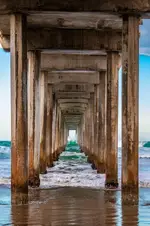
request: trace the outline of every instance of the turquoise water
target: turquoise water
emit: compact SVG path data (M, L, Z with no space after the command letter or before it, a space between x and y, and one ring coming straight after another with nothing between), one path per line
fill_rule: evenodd
M143 147L150 148L150 141L148 142L146 142Z

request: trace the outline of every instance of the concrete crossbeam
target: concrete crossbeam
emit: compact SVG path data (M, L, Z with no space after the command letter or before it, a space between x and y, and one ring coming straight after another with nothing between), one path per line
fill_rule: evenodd
M75 54L77 55L65 54L56 54L42 53L41 56L41 68L45 70L93 70L97 71L106 70L107 68L107 59L105 55L100 56L96 55L88 56L90 55L81 55Z
M58 104L65 103L88 103L88 99L59 99L57 100Z
M76 50L102 50L109 49L121 51L122 44L121 43L122 37L122 33L111 30L113 31L108 32L96 30L67 29L54 29L50 30L40 29L28 29L27 32L27 38L28 50L33 50L37 49L40 50L49 49ZM1 28L0 42L3 48L9 51L10 47L9 34L10 33L6 32ZM111 46L110 44L111 41Z
M48 73L48 83L54 84L57 83L64 83L68 82L73 83L84 83L95 84L99 84L99 73L94 71L53 71Z
M89 99L90 98L90 94L85 92L69 92L71 93L65 92L59 92L57 93L56 94L56 99L61 99L59 98L66 99L64 98L69 99L76 99L74 98L79 99L81 99L79 98L84 99Z
M79 92L77 91L81 92L79 91L86 92L94 92L94 85L92 84L77 84L79 83L75 84L69 84L71 83L67 84L61 83L62 84L57 84L53 87L53 91L56 92L65 92L63 91L68 92Z

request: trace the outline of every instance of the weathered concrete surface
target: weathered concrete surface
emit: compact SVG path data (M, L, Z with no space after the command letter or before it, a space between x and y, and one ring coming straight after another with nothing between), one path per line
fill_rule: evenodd
M106 163L106 179L105 184L107 188L114 188L118 187L118 166L117 161L118 141L118 58L118 53L116 52L108 52L107 55L107 106L107 149L106 154L107 152Z
M84 138L84 144L87 149L88 149L88 111L89 110L85 109L84 113L85 117L84 115L85 119L85 125Z
M52 125L52 156L54 157L55 147L56 133L56 99L54 94L53 99L53 114L52 118L53 116ZM52 159L54 160L54 158Z
M69 114L68 115L64 115L63 117L64 121L66 124L71 123L72 123L72 127L75 125L79 125L79 124L81 120L81 115L77 115Z
M57 154L56 154L58 147L58 141L59 143L58 138L58 130L59 120L58 122L59 118L59 112L57 111L59 111L57 102L56 102L55 117L55 141L54 150L54 154L53 152L54 157L53 157L55 161L57 158Z
M73 108L77 108L75 107L83 109L87 108L87 104L85 103L63 103L59 104L60 108L62 109Z
M59 98L66 99L64 98L69 99L76 99L74 98L79 99L81 99L79 98L84 99L89 99L90 98L90 94L86 92L68 92L70 93L66 92L57 92L56 95L56 99L61 99Z
M121 51L121 32L112 31L108 32L95 30L91 30L84 29L86 30L76 29L54 29L50 30L42 29L35 29L31 28L33 29L28 29L28 37L27 41L28 45L28 51L30 50L34 50L38 49L40 50L49 49L58 50L56 49L69 50L102 50L109 49L109 43L111 37L111 41L113 44L113 48L119 51ZM7 31L3 31L2 26L1 27L3 37L4 36L5 40L8 39L7 41L9 44L9 28ZM10 47L8 44L7 49L7 51ZM3 41L3 39L0 40ZM6 40L5 43L6 45Z
M88 71L93 70L98 71L102 70L106 70L107 68L106 56L104 55L85 55L78 54L74 55L70 54L63 54L57 53L53 54L47 53L42 53L41 56L41 67L42 69L51 70L86 70Z
M94 162L97 169L98 166L98 162L97 160L98 160L99 144L99 118L100 102L100 95L99 84L97 85L95 85L94 98L94 153L93 153L95 160Z
M27 128L27 57L26 34L26 17L18 14L16 15L11 15L10 23L11 31L11 90L11 147L11 185L12 191L18 191L28 193L28 150L27 139L28 135Z
M40 116L40 104L39 106L40 100L40 93L39 78L40 58L40 53L37 51L32 51L28 53L28 104L28 141L29 161L29 184L31 187L35 187L40 185L39 172L40 174L40 141L39 143L40 137L40 128L39 124Z
M60 141L60 145L61 147L65 145L64 142L64 119L62 115L61 114L61 118L60 131L60 137L61 135Z
M46 150L47 166L49 167L53 165L52 152L52 125L53 109L53 97L52 88L52 84L48 84L47 93L47 111L46 126L47 124L46 131Z
M30 14L27 14L27 18L28 28L43 28L48 29L57 28L61 28L66 29L64 28L71 29L88 29L105 30L107 31L112 30L121 31L122 27L122 20L118 15L114 15L103 13L86 12L82 13L72 12L50 12L46 13L42 12L38 11L40 12L30 12ZM1 29L5 31L5 32L9 30L9 14L1 14L0 17L0 25Z
M90 96L89 104L90 112L90 123L91 121L90 128L90 132L91 130L90 135L90 151L92 155L94 152L94 93L91 93Z
M42 174L47 172L46 167L47 169L46 150L46 125L47 107L47 77L44 71L40 75L40 173L42 173Z
M139 18L135 16L123 17L123 55L122 53L123 60L122 83L122 186L123 190L134 191L138 191L138 144L139 136L138 138L139 126L139 115L138 111L139 105L139 50Z
M84 103L88 104L88 99L58 99L57 102L58 100L58 104L63 103Z
M79 91L83 92L87 92L91 93L94 92L94 85L92 84L85 83L87 84L82 83L84 84L80 83L82 84L74 83L75 84L69 83L61 83L59 84L55 84L53 88L53 91L56 92L79 92L77 91L81 92Z
M106 1L107 0L96 1L92 2L88 0L86 3L79 1L80 0L68 2L68 0L63 0L65 1L61 2L57 0L49 2L48 0L41 1L33 0L24 0L20 2L21 1L12 0L11 2L8 0L1 0L0 3L0 10L2 13L10 11L18 11L29 12L27 13L34 11L59 11L76 12L74 11L80 12L84 11L91 12L95 11L100 12L110 12L115 13L113 12L119 13L122 11L127 13L128 12L136 12L134 11L141 12L145 12L150 11L150 0L146 1L132 0L124 2L116 1L118 0Z
M64 144L62 147L61 144L61 123L62 123L61 121L62 113L60 108L57 104L56 106L56 118L55 131L56 135L55 136L55 149L53 154L53 158L55 161L58 160L59 156L62 152L62 150L63 152L65 148Z
M66 82L73 83L84 83L95 84L99 84L99 72L93 71L66 71L62 70L64 71L52 71L48 73L48 81L50 84L63 83L65 84Z
M103 173L105 172L106 156L106 118L107 110L106 112L107 96L107 79L106 72L100 72L100 85L99 83L100 89L100 104L99 121L99 144L98 149L99 147L98 156L98 171L99 173Z
M64 145L68 144L67 143L68 136L68 132L66 131L68 131L66 123L64 123Z

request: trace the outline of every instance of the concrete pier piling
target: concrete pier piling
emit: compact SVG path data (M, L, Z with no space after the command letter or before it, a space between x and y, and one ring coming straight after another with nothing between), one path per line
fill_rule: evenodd
M28 142L29 162L29 184L31 187L35 187L39 186L40 182L39 176L40 172L40 144L39 139L40 141L40 123L39 125L40 117L40 67L40 53L37 51L31 51L29 52L28 53L28 101Z
M45 174L43 173L47 173L47 164L46 147L46 126L47 108L47 76L46 72L42 71L40 75L40 173Z
M117 188L118 186L118 162L117 158L118 146L118 61L119 59L118 52L113 51L109 51L107 54L107 135L106 160L106 179L105 186L109 188Z
M28 194L28 144L27 140L28 135L27 122L27 41L26 37L27 25L27 19L25 15L18 14L14 14L10 16L10 26L11 48L11 143L12 141L11 150L11 184L12 192L16 192Z
M47 91L47 110L46 127L46 153L47 165L48 167L52 166L53 162L52 155L52 125L53 109L53 102L52 85L50 84L48 84Z
M123 50L122 61L123 68L122 69L122 139L122 190L126 190L131 192L133 190L138 192L138 160L139 128L139 69L139 16L123 16L123 41L122 46Z
M105 173L106 167L106 139L107 135L106 130L106 120L107 110L106 106L107 102L107 78L106 73L107 72L104 71L100 72L100 89L99 87L100 93L100 102L99 119L99 135L98 140L99 138L99 144L98 149L99 147L98 154L98 172L101 173Z

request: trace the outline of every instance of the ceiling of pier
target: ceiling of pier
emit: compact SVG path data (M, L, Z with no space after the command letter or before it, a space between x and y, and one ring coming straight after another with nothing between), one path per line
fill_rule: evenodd
M62 0L64 1L56 0L47 1L49 0L0 0L0 42L3 48L8 51L10 50L10 14L15 12L20 13L25 13L27 16L27 43L28 51L35 50L41 50L41 70L47 71L47 82L53 85L53 92L64 119L69 128L75 128L79 125L86 110L89 106L89 101L93 92L94 94L94 86L99 83L99 75L101 71L106 71L107 65L106 50L110 49L121 52L122 46L122 21L121 14L126 9L126 13L132 11L148 16L150 11L150 1L131 0L124 1L124 2L116 0L110 1L103 0L85 1L78 0L74 1Z
M144 1L138 0L128 0L124 1L114 0L93 0L95 1L88 0L84 1L78 0L74 1L62 0L50 0L52 1L46 0L10 0L0 0L0 12L3 13L15 11L19 11L28 13L40 11L46 12L49 11L57 11L78 12L89 12L87 11L96 12L102 12L117 13L124 12L129 13L133 12L142 13L146 13L150 12L150 0L142 0Z

